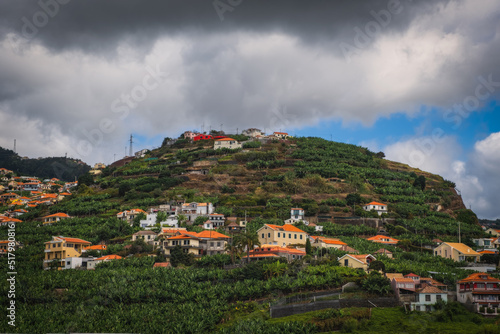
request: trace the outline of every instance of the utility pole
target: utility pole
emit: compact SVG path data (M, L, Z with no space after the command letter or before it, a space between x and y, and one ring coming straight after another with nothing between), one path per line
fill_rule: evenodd
M14 139L14 153L18 153L16 151L16 139Z
M131 156L133 155L133 136L131 133L130 138L129 154L129 156Z
M460 229L461 225L460 227L461 222L459 220L458 224L459 222L459 227L458 231L459 235L458 234L459 239L459 243L461 243L461 233Z

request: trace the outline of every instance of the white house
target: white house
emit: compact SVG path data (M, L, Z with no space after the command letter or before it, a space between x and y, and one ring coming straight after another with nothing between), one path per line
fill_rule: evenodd
M242 131L242 135L243 135L254 138L254 137L263 136L265 135L264 132L259 129L255 128L250 128Z
M286 139L290 137L288 133L284 132L275 132L274 131L273 136L280 139Z
M235 139L226 137L226 138L219 139L215 140L214 145L214 149L220 149L224 148L233 149L237 149L242 148L242 144L241 144L237 141Z
M145 229L149 229L153 228L156 224L157 216L157 212L152 212L154 213L147 214L145 220L140 220L140 227ZM162 227L167 225L173 227L177 227L178 223L177 217L175 215L171 215L165 220L160 222L160 226L162 226Z
M102 262L107 262L113 260L117 260L122 259L122 257L117 255L107 255L105 256L91 260L90 259L87 263L87 269L91 270L95 270L96 265Z
M414 311L428 311L426 312L434 311L434 307L433 305L440 301L447 302L447 292L443 291L438 288L434 286L427 285L422 288L416 290L415 302L411 302L411 310Z
M94 258L92 257L67 257L69 258L64 259L64 265L63 269L72 269L83 268L87 268L88 262L94 260Z
M212 222L214 228L222 227L224 226L225 218L223 214L222 214L213 213L208 215L209 220Z
M305 210L301 208L292 208L290 214L291 214L290 219L286 220L285 219L285 223L290 224L294 224L300 221L303 221L305 225L308 225L308 223L309 222L305 221Z
M377 202L371 202L363 206L363 208L365 211L369 211L374 210L377 212L379 216L383 214L388 212L387 205L388 204L385 204Z
M190 203L186 203L182 204L181 213L187 217L187 221L190 222L194 221L198 216L207 216L213 213L214 209L213 208L213 204L211 203L199 203L194 202Z

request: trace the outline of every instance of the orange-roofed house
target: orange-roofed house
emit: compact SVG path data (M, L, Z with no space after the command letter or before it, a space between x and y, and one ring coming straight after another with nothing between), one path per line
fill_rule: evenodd
M288 262L298 259L300 259L306 255L305 251L293 248L283 247L272 245L262 245L259 247L249 251L249 259L252 260L264 259L267 258L282 257L286 258Z
M166 256L169 257L173 248L180 246L184 253L192 254L196 257L200 257L204 255L212 255L226 253L226 246L231 238L221 233L211 230L204 230L204 231L197 233L196 232L182 231L177 232L176 235L166 238L163 243L162 247Z
M411 311L423 311L430 312L435 310L434 304L441 301L446 302L448 301L447 296L447 292L440 289L438 287L424 284L423 286L415 291L415 302L411 302L410 307Z
M90 251L94 250L99 252L99 253L106 250L107 248L107 246L103 244L99 244L101 245L96 245L84 247L83 253L84 252Z
M496 308L498 313L498 308L500 304L500 280L485 273L474 273L463 279L458 281L456 286L457 292L457 301L461 303L476 304L477 310L479 310L479 306L485 306L491 308Z
M90 245L92 243L78 238L74 238L58 236L53 236L51 241L45 242L45 250L44 269L49 269L53 263L55 268L62 269L66 269L67 265L66 260L68 258L79 258L82 254L85 247Z
M306 232L301 230L293 225L289 224L284 224L283 226L270 224L266 224L257 231L260 244L265 244L276 245L285 247L291 244L305 244L308 237L309 237Z
M451 259L458 262L459 261L476 262L480 259L481 254L475 251L468 246L462 243L452 243L444 242L434 249L434 255L446 258Z
M70 216L65 213L56 213L54 214L42 217L43 223L45 225L51 224L59 221L62 219L67 219L71 218Z
M135 217L141 214L142 212L144 215L148 215L147 214L144 210L140 209L133 209L129 210L126 210L118 213L116 217L121 220L127 221L128 223L132 224Z
M310 238L314 241L310 244L314 247L325 248L331 248L340 249L344 246L347 246L347 244L338 239L330 238L319 236L311 236Z
M108 255L104 256L91 260L90 259L87 263L87 269L90 270L95 270L97 264L101 263L102 262L108 262L114 260L119 260L123 258L122 257L117 255L112 254L114 255Z
M13 224L21 223L24 221L14 218L5 217L5 218L0 219L0 226L11 226Z
M492 235L493 236L495 236L500 237L500 229L492 228L490 228L485 231L486 232Z
M18 249L23 247L22 246L21 243L17 241L1 240L0 241L0 255L5 255L9 252L13 252Z
M400 241L397 239L382 235L376 235L378 236L371 237L366 240L370 241L388 245L395 245Z
M369 203L364 205L363 208L366 211L371 211L373 210L377 212L380 217L383 213L388 213L388 209L387 204L382 203L378 202L371 202Z
M288 133L284 132L273 132L273 133L272 137L273 136L279 139L286 139L290 137L290 135Z
M348 267L353 268L359 268L364 270L367 271L369 266L371 262L376 260L376 259L373 255L369 254L353 255L355 254L345 254L345 255L341 257L338 259L340 266Z
M216 139L214 143L214 149L221 149L225 148L230 149L238 149L242 148L242 144L240 143L236 140L232 138L226 137L227 138Z

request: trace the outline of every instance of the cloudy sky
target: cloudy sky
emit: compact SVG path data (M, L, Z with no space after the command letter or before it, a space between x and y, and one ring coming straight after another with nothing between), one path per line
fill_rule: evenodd
M100 161L108 163L125 155L130 134L135 136L134 149L158 147L165 136L176 137L185 130L218 129L233 132L255 126L269 132L281 130L297 135L316 136L360 145L386 153L387 158L440 174L456 183L467 205L484 218L500 218L500 206L495 202L500 188L500 121L498 101L500 96L500 3L495 0L382 0L359 1L297 0L194 0L188 1L74 0L0 1L0 146L11 148L16 138L18 153L24 156L72 156L90 164Z

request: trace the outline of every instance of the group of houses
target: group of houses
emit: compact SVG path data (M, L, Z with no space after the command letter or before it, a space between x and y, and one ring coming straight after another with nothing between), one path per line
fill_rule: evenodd
M213 135L191 131L186 131L182 134L182 138L190 140L194 142L200 141L213 140L214 144L213 149L220 149L224 148L231 149L235 149L242 148L242 144L229 136L222 135L222 130L220 135ZM254 140L259 140L266 141L274 139L284 140L292 136L285 132L274 132L268 136L264 132L259 129L254 128L250 128L242 131L242 135L248 136Z

